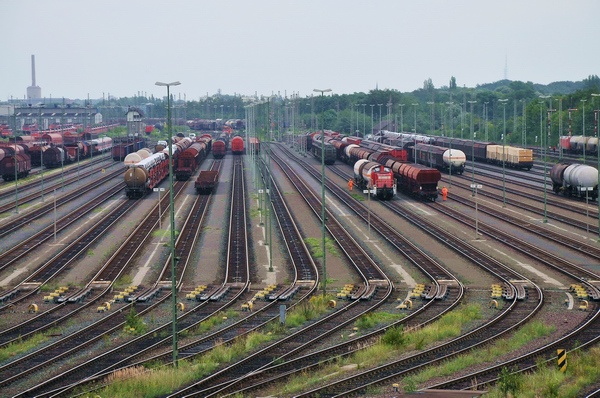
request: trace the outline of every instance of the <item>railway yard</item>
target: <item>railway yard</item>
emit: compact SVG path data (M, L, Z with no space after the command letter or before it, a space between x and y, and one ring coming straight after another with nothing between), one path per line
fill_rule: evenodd
M172 312L177 311L179 377L153 396L175 397L266 396L280 397L397 396L403 391L432 390L488 390L506 369L521 370L547 362L555 367L558 349L590 352L600 334L600 255L597 202L554 194L549 169L537 157L530 170L503 169L501 165L467 162L459 174L443 172L436 190L448 189L447 199L423 200L399 190L390 200L380 200L348 185L354 177L352 165L334 159L324 168L326 180L322 187L320 159L284 142L261 143L260 154L240 149L240 140L221 156L206 151L191 178L173 182L176 274L171 275L170 179L161 180L147 195L132 195L123 162L104 154L40 174L33 169L26 181L0 183L0 349L11 353L0 360L0 396L30 397L111 396L110 385L145 377L168 370L173 361ZM457 313L477 313L458 325L458 332L437 338L435 342L388 348L379 362L359 357L396 330L411 334L434 327ZM420 379L426 368L438 369L462 355L499 350L495 357ZM236 354L221 354L213 367L199 364L200 358L260 334L263 338L256 348ZM308 301L316 301L326 292L321 314L289 327L278 326L283 304L288 315L310 312ZM511 340L532 325L541 325L547 331L513 348ZM198 192L194 183L199 173L210 171L219 180ZM327 244L324 280L321 248L323 213ZM587 385L580 392L580 396L599 394L600 385ZM386 314L386 318L362 327L373 314ZM176 306L171 296L172 279L177 280ZM302 389L290 387L300 378ZM322 188L327 205L322 209Z

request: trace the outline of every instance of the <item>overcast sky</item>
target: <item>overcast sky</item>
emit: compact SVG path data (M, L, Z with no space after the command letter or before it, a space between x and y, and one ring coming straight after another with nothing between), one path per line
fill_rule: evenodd
M545 84L555 81L579 81L593 74L600 75L600 0L509 0L495 1L473 0L210 0L105 0L99 1L63 0L0 0L3 36L0 40L0 101L24 97L31 82L31 54L36 56L36 84L42 88L42 97L99 98L109 94L120 97L142 93L164 96L165 88L153 85L157 81L183 83L170 92L188 100L215 94L219 89L223 94L268 95L272 93L310 95L314 88L330 88L336 93L367 92L376 87L406 92L421 88L426 79L431 78L435 87L448 85L451 76L455 76L458 85L470 87L507 78Z

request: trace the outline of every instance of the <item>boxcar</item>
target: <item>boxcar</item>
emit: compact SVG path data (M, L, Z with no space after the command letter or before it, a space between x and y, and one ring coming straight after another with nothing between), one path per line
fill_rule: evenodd
M224 157L226 153L227 149L227 144L225 140L221 139L218 139L213 142L212 146L212 150L214 158L219 159Z
M21 178L26 177L29 173L31 169L31 159L29 155L24 153L18 153L11 156L6 156L0 160L0 174L5 181L11 181L15 180L15 173L17 178Z

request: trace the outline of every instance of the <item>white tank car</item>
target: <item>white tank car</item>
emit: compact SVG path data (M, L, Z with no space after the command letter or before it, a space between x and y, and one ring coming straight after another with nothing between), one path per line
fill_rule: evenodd
M579 164L572 164L565 169L563 176L563 184L575 187L591 188L595 187L598 183L598 171L593 167L587 165Z
M447 149L443 154L443 160L445 164L453 168L457 168L462 169L466 161L466 157L464 152L460 150L454 149Z

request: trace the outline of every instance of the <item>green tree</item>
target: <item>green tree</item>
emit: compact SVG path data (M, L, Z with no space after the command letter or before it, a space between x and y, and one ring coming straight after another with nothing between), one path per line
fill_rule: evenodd
M453 90L457 88L456 78L453 76L451 76L449 84L449 88L452 90Z

